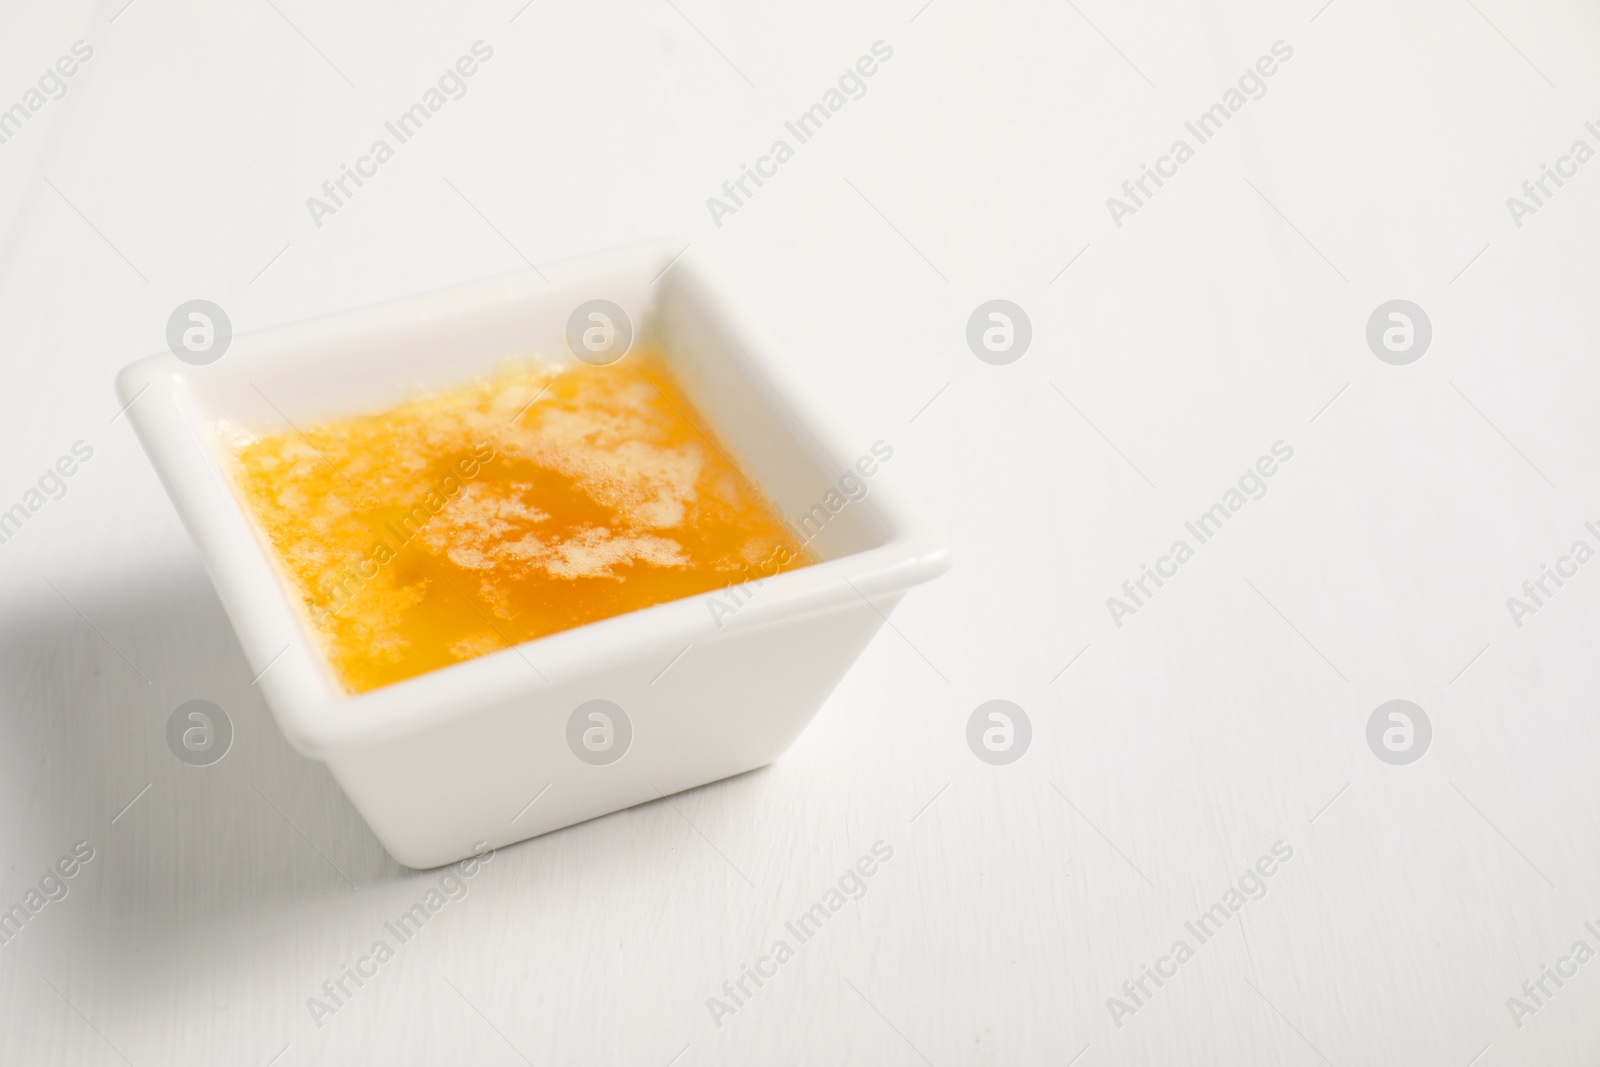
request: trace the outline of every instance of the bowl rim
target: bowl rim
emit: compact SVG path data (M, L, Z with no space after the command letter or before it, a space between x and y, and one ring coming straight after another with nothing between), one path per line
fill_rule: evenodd
M391 742L508 701L531 698L623 662L659 662L663 669L701 644L864 600L892 599L949 568L950 550L931 522L883 470L873 476L871 491L848 506L865 509L884 532L879 545L765 578L760 592L726 620L715 620L701 602L714 591L625 612L360 693L343 692L257 525L233 489L216 448L205 445L193 386L209 368L191 365L164 351L129 364L116 376L116 392L157 473L195 542L258 683L286 739L302 754L320 759ZM662 265L651 286L680 271L699 286L706 310L735 341L730 356L740 361L842 476L866 452L787 359L777 341L705 253L688 241L662 239L574 257L544 266L552 276L604 275L624 264ZM238 335L232 345L245 344L257 366L289 358L307 341L352 338L398 316L448 316L505 293L508 299L540 299L530 280L545 273L531 268Z

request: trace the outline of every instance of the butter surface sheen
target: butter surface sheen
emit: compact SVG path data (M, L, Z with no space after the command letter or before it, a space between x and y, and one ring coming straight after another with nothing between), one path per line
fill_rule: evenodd
M489 378L407 401L385 411L260 435L225 426L234 483L309 617L334 673L348 691L359 693L546 635L637 609L734 585L817 562L762 494L729 460L655 351L638 349L610 367L510 364Z

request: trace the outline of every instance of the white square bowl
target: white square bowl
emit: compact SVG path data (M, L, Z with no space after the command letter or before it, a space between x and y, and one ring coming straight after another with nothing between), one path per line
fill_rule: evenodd
M121 371L116 387L142 443L194 540L277 722L296 750L325 764L391 854L405 866L432 867L767 764L792 743L909 588L946 570L950 557L941 537L789 368L772 339L721 277L693 251L674 259L677 244L650 243L578 259L235 338L218 362L196 366L163 352ZM276 554L232 488L218 422L282 429L385 408L422 390L457 385L497 369L507 358L569 359L564 330L575 307L597 297L620 304L643 336L660 344L681 385L729 457L764 493L822 561L739 589L737 611L713 610L707 596L682 599L598 621L360 694L347 694L334 676ZM568 724L579 706L599 698L624 709L633 737L621 758L601 766L584 761L568 743Z

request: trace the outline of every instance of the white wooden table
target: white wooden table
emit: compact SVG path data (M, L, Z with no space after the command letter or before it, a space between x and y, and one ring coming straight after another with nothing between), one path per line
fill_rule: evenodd
M710 1063L1590 1065L1600 1059L1600 966L1573 945L1600 952L1599 564L1563 558L1600 523L1597 220L1600 136L1600 12L1570 1L980 4L954 0L761 6L691 0L592 5L497 0L450 7L115 1L10 7L0 18L0 116L81 39L94 51L0 148L0 506L28 512L0 550L0 906L29 918L0 949L0 1062L25 1064ZM680 233L728 263L806 371L944 525L959 559L950 575L912 594L791 752L771 768L502 850L385 963L364 962L391 922L441 883L390 861L327 775L280 738L197 558L110 392L116 369L163 346L167 315L194 297L217 301L241 332L663 233ZM480 39L493 55L329 216L306 207ZM194 698L222 706L236 730L227 758L203 768L175 760L163 735L174 708ZM996 298L1026 310L1033 342L1013 364L980 362L964 338L973 309ZM967 746L968 717L995 698L1024 708L1033 733L1022 759L991 766ZM1415 702L1432 728L1421 759L1391 764L1368 746L1368 719L1392 699ZM1423 309L1432 340L1412 363L1378 358L1367 320L1394 299ZM891 51L804 143L787 129L881 41ZM803 942L789 927L878 844L889 857ZM782 138L792 150L727 213L707 206Z

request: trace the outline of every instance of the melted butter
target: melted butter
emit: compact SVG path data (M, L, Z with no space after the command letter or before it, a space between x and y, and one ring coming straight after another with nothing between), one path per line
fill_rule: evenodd
M274 435L234 437L233 479L309 615L335 673L349 691L362 692L565 629L816 562L758 490L727 460L657 354L644 350L608 367L508 366L489 379L409 401L386 411Z

